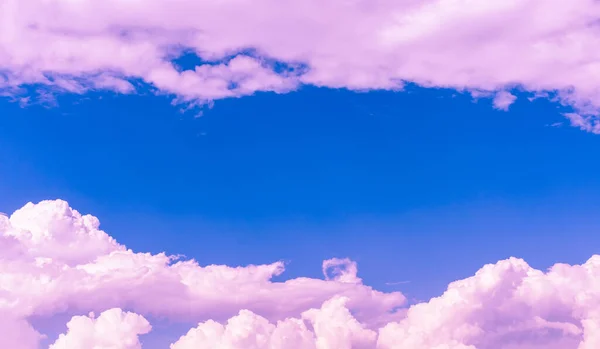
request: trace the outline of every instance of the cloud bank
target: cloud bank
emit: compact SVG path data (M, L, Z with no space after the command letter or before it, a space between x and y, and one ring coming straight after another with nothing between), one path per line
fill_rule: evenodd
M34 85L80 93L93 89L106 89L124 93L134 92L141 83L152 85L156 92L174 95L181 101L204 103L217 99L250 95L258 91L288 92L304 85L356 90L399 89L408 81L426 87L440 87L491 95L497 108L506 109L514 100L509 92L516 89L538 95L545 93L573 109L573 125L598 134L598 116L600 109L600 41L599 29L600 3L594 0L331 0L326 2L315 0L227 0L221 1L171 0L1 0L0 5L0 88L14 94L22 87ZM181 70L173 60L185 52L193 52L203 61L193 69Z
M285 271L282 263L240 267L218 266L201 266L192 260L181 261L163 254L136 253L120 244L99 228L99 219L89 215L82 215L62 200L26 204L9 217L0 216L0 348L38 349L43 335L31 326L32 317L51 317L58 314L75 314L49 349L111 348L116 349L141 349L140 337L153 329L147 317L157 316L176 321L191 321L199 323L171 345L170 349L443 349L593 349L600 347L600 256L594 256L582 265L557 264L546 272L531 268L525 261L513 258L484 266L472 277L451 283L444 295L403 309L405 298L401 293L383 293L366 286L358 276L356 263L347 259L331 259L323 263L324 279L298 278L282 282L271 281L272 277Z

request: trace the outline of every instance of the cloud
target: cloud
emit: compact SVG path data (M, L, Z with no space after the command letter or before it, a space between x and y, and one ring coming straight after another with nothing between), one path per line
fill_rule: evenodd
M148 333L151 329L149 322L143 317L137 314L123 312L121 309L115 308L104 311L97 319L92 312L89 316L75 316L67 323L68 331L66 334L61 334L54 344L50 345L49 349L95 348L134 349L141 349L142 347L139 341L138 335Z
M0 338L0 345L4 348L29 349L37 349L39 341L44 337L38 332L24 319L17 317L15 317L0 310L0 334L2 335Z
M147 318L158 316L175 321L199 323L171 345L171 349L277 349L282 348L351 349L597 349L600 344L600 256L594 256L582 265L556 264L547 271L536 270L519 258L511 258L484 266L471 277L451 283L441 296L398 310L405 302L403 294L378 292L365 285L357 275L357 264L349 259L331 259L323 263L324 279L298 278L276 283L270 278L283 272L285 266L280 263L241 267L219 266L199 266L195 261L178 261L163 254L134 253L99 229L99 220L92 216L80 214L63 201L58 200L26 205L8 217L0 215L0 334L0 347L20 349L37 349L43 336L30 323L30 319L65 314L90 314L74 316L50 349L72 349L102 347L120 349L140 348L140 336L152 330Z
M351 314L345 306L347 299L342 297L336 297L325 302L320 309L313 309L303 313L301 318L289 318L274 324L270 323L264 318L245 310L227 321L225 325L210 321L200 324L172 345L170 349L227 348L258 348L321 349L329 348L334 349L371 348L375 346L377 335L375 331L364 328Z
M493 104L496 109L498 109L506 111L509 109L510 105L514 103L516 101L517 97L510 93L505 91L501 91L496 94L496 95L493 100Z
M303 84L356 90L399 89L408 81L427 87L451 88L462 91L485 91L491 94L516 88L536 96L556 95L558 101L595 120L600 107L600 54L594 48L600 45L599 27L600 5L596 0L425 0L421 1L363 0L302 1L246 0L207 1L181 0L176 2L165 0L135 1L53 0L4 0L0 5L0 85L5 89L34 84L79 93L94 89L105 89L125 93L134 92L137 81L151 84L156 92L176 95L179 101L206 102L217 99L250 95L258 91L288 92ZM172 61L184 52L195 52L203 62L193 69L181 70Z
M356 317L367 323L375 323L400 314L393 311L406 302L401 292L383 293L364 285L356 275L356 265L350 260L340 260L349 266L341 277L326 279L298 278L276 283L271 278L284 272L286 266L281 262L264 265L252 265L241 267L218 265L201 266L192 260L182 260L163 254L136 253L126 248L99 228L99 219L90 215L82 215L62 200L26 204L9 217L0 215L0 314L21 321L33 316L46 317L65 312L76 313L100 312L114 308L127 308L143 315L150 315L185 321L195 321L213 319L226 319L244 309L258 313L274 321L296 315L306 310L317 307L334 296L345 296ZM325 261L323 265L340 264L338 260ZM78 324L84 320L78 319L73 324Z
M444 294L427 302L414 305L408 310L404 319L390 323L378 329L364 328L344 306L344 299L336 297L324 303L322 307L305 312L301 317L274 323L244 310L223 325L212 321L201 323L173 345L170 349L205 348L254 348L258 349L287 348L348 349L354 348L373 349L493 349L497 348L518 349L586 349L597 348L599 344L598 327L600 323L598 308L600 297L598 276L600 257L595 256L582 266L556 265L546 273L533 269L522 260L513 258L485 266L472 277L452 283ZM286 345L281 345L281 337L287 338Z
M565 115L570 122L571 126L577 127L585 131L595 134L600 134L600 119L593 116L587 115L582 115L578 113L566 113Z
M327 280L334 280L349 283L359 283L363 280L357 277L357 264L349 259L348 258L342 259L337 258L333 258L323 262L322 269L323 273Z

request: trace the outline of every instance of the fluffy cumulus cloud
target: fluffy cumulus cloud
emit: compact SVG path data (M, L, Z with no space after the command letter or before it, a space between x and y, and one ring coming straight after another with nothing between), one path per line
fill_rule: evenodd
M515 100L505 90L518 89L535 94L547 91L556 100L573 108L574 125L595 133L600 104L600 38L599 32L600 4L597 0L331 0L226 0L222 1L170 0L1 0L0 5L0 88L15 94L24 85L46 86L78 93L93 89L108 89L123 93L134 92L141 82L153 86L156 92L175 95L181 101L207 102L215 99L248 95L258 91L287 92L303 84L356 90L399 89L406 81L429 87L441 87L489 94L503 110ZM181 69L173 60L185 52L193 52L201 58L201 63L191 69Z
M271 323L266 319L251 312L243 310L236 316L230 319L223 325L210 320L200 324L172 345L170 349L225 348L287 348L291 349L342 348L373 348L377 337L376 332L363 327L351 314L345 306L346 298L335 297L325 302L320 309L312 309L303 313L301 318L288 318L275 324Z
M285 265L279 261L271 264L234 267L219 265L200 266L194 260L182 260L163 254L136 253L126 248L100 229L98 219L90 215L82 215L61 200L26 205L9 216L0 216L0 332L25 336L32 342L39 336L27 321L33 317L49 317L56 314L103 312L98 318L75 317L69 324L68 333L57 341L53 349L79 346L71 343L91 343L95 341L111 341L104 337L107 333L123 339L123 348L135 348L135 342L124 333L115 330L124 327L137 334L149 331L149 325L137 315L121 313L119 309L130 309L140 314L186 321L198 321L211 319L224 320L242 310L259 314L272 322L297 315L309 309L317 308L333 297L343 297L358 319L367 323L375 323L387 318L399 317L401 313L392 311L405 303L405 297L399 293L383 293L366 286L357 276L356 263L346 259L334 259L323 262L323 270L329 274L322 279L298 278L279 283L270 280L284 272ZM0 341L10 341L12 337L1 336ZM22 344L25 349L34 346Z
M32 319L47 318L62 314L79 314L66 323L63 333L50 343L50 349L77 349L86 348L139 349L144 335L151 331L151 319L157 316L175 321L199 323L170 345L170 349L500 349L597 349L600 345L600 256L594 256L582 265L557 264L547 271L536 270L520 259L512 258L482 267L474 276L451 283L443 295L406 308L403 294L379 292L365 285L357 275L357 264L351 260L334 258L323 263L324 279L298 278L280 282L270 280L285 271L282 263L241 267L219 266L201 266L192 260L180 260L166 255L133 252L102 231L97 218L79 213L62 200L26 205L9 216L0 217L0 348L38 349L45 334L34 328Z
M146 333L150 331L151 327L148 321L143 317L137 314L131 313L124 313L120 308L114 308L105 311L96 319L93 313L89 316L75 316L67 323L68 331L66 334L61 334L54 344L51 345L49 349L92 348L109 348L132 349L141 349L141 344L138 335Z

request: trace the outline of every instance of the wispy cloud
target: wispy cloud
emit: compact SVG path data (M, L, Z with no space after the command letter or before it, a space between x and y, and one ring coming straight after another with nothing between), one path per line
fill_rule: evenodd
M396 282L386 282L385 285L398 285L407 284L411 282L409 281L398 281Z

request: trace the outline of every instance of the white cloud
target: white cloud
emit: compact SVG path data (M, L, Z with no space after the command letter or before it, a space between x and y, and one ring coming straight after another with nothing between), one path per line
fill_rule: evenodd
M26 320L12 315L0 310L0 345L4 348L29 349L37 349L39 341L44 337L34 329Z

